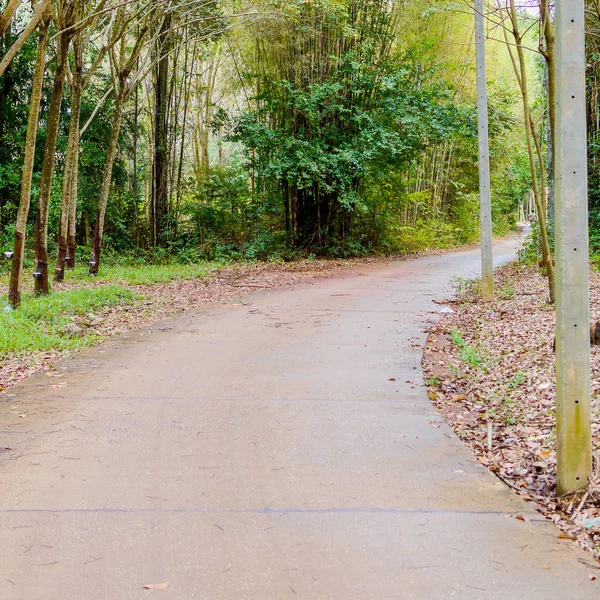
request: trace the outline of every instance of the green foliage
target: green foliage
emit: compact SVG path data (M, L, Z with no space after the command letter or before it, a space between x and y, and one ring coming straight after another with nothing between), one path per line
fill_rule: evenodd
M26 295L19 310L0 311L0 357L15 353L50 350L73 350L98 340L98 335L73 336L68 327L73 322L71 317L88 315L112 306L131 305L141 301L143 297L119 285L97 287L82 287L76 290L56 292L49 296L37 297ZM2 298L2 303L6 304L6 298Z
M432 387L437 387L441 384L441 380L438 375L434 375L434 376L426 380L426 385Z
M35 35L28 39L4 74L0 78L0 231L15 220L20 193L21 174L28 116L28 107L36 50ZM16 39L17 34L9 30L4 36L0 37L0 54L2 57ZM37 151L35 163L39 166L41 159L41 153Z
M451 279L452 284L455 289L458 296L464 296L462 295L473 296L481 296L481 278L470 278L468 279L454 276Z
M377 0L263 0L254 20L229 32L219 2L193 7L185 32L191 39L212 36L212 43L195 42L173 53L169 84L169 215L157 249L149 221L152 180L153 118L152 94L140 87L126 103L106 217L102 264L187 264L209 260L291 260L300 256L322 255L339 257L416 252L430 248L447 248L475 241L478 236L478 181L475 109L472 85L473 65L463 52L463 34L447 30L448 11L456 7L446 0L433 0L427 4ZM500 235L514 226L516 207L529 187L529 169L514 108L520 99L497 66L492 65L489 90L494 229ZM0 81L0 249L10 250L17 203L36 41L34 33ZM79 262L89 259L88 234L93 229L114 108L113 94L101 101L113 82L104 63L83 93L81 125L100 107L82 138L79 165L77 225ZM49 216L50 255L54 257L71 100L67 84L63 101ZM55 37L50 48L39 126L25 269L31 271L33 224L55 55ZM212 167L197 164L197 131L213 126L207 150ZM225 155L215 167L215 136L229 130ZM214 95L203 98L208 80L203 74L210 63L217 64ZM86 48L86 64L90 65L99 49L96 41ZM10 31L0 41L0 49L6 50L17 34ZM238 106L244 96L243 111L228 114L224 107ZM219 51L220 42L228 35L228 52ZM181 187L178 173L180 149L182 161ZM600 250L600 233L591 243ZM600 217L592 217L600 232ZM0 262L0 275L9 266Z
M432 87L422 89L409 63L402 69L382 64L377 71L355 61L353 55L347 55L334 79L320 84L314 84L303 90L295 88L289 81L263 81L262 92L258 98L259 108L239 116L232 139L244 143L249 167L266 179L284 183L290 187L337 199L346 210L353 210L360 201L356 185L370 173L384 177L387 168L399 169L414 158L426 139L433 141L451 135L462 124L455 105L446 104L442 92ZM285 115L302 114L301 125ZM370 97L367 91L376 88L378 92ZM278 122L273 124L272 115L278 115ZM356 98L367 98L360 104Z
M536 220L533 224L530 232L526 238L521 249L519 251L519 260L526 264L534 264L539 262L541 254L540 237L539 221ZM554 223L549 221L547 226L548 232L548 236L551 252L554 253Z
M330 21L323 5L298 4L288 38L283 41L274 33L273 40L282 52L289 52L289 64L272 66L265 58L252 78L258 92L253 100L255 106L234 119L230 139L244 145L247 167L269 194L278 194L287 229L296 243L309 244L326 253L340 246L339 240L352 238L358 252L369 251L382 243L389 248L393 233L386 231L385 221L393 219L392 215L363 219L360 215L377 213L377 205L388 204L393 193L392 203L398 208L406 194L400 176L426 147L460 136L472 137L475 133L473 108L459 103L433 64L425 64L418 52L407 50L391 56L395 4L360 1L351 5L340 1L339 6L348 8L347 14L337 22ZM315 50L320 44L338 48L335 55L322 59L324 64L306 60L307 48ZM316 13L323 18L313 29L301 27L311 22Z
M507 386L509 390L513 390L527 382L527 373L521 370L517 370L508 382Z
M497 295L498 299L503 300L512 300L515 296L515 290L513 285L509 281L502 286L497 289Z
M458 330L453 330L450 335L452 343L459 349L461 361L475 369L487 372L487 367L485 363L485 359L479 351L466 343Z

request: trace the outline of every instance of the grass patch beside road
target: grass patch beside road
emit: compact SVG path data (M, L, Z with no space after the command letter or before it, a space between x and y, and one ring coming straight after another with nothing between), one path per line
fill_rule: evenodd
M12 354L30 351L65 350L73 350L92 343L99 338L93 327L94 322L101 318L98 314L112 308L133 305L141 301L143 296L120 285L108 285L97 287L81 287L71 290L57 291L48 296L37 297L25 295L21 306L18 310L0 311L0 359ZM6 306L7 300L4 295L0 300L1 306Z
M88 274L88 266L84 264L79 265L74 269L66 273L66 283L102 282L121 283L131 285L153 285L159 283L165 283L177 279L187 279L206 278L211 271L223 267L224 263L212 262L194 264L159 264L137 265L102 265L99 276L93 277Z
M78 285L89 283L93 284L104 283L131 285L153 285L159 283L165 283L177 279L183 279L188 280L208 277L211 271L227 267L225 263L215 261L192 264L148 264L144 265L134 264L110 264L102 265L98 276L91 276L88 271L89 267L86 263L80 263L72 270L67 271L64 283L54 286L60 288L74 284ZM25 269L24 278L24 288L28 289L33 284L30 273ZM0 278L0 285L5 291L8 287L9 273L5 272Z

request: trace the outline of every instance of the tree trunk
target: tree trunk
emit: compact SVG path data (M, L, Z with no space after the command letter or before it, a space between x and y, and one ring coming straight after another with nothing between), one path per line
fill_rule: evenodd
M29 37L35 30L45 14L51 3L50 0L42 0L38 5L30 21L5 55L0 62L0 76L4 73L21 47Z
M89 213L88 211L84 211L83 215L84 221L84 226L85 244L86 246L90 246L91 242L91 231Z
M79 152L79 122L82 94L82 72L76 69L73 75L71 90L71 113L67 146L67 152L63 176L62 201L58 238L58 253L54 280L63 282L67 260L74 265L74 247L69 249L69 241L74 245L74 239L69 239L69 225L73 221L76 208L77 183Z
M11 276L9 286L8 300L11 307L15 308L19 306L21 301L21 287L23 264L23 258L26 229L30 206L31 190L34 163L37 132L45 66L49 35L50 16L47 14L42 21L40 26L38 43L29 109L28 123L25 146L25 154L22 175L20 201L15 230L14 249Z
M115 100L115 110L112 122L112 130L106 157L101 192L99 200L97 216L94 233L90 263L89 273L93 275L97 275L99 271L101 249L104 226L104 222L108 200L112 179L112 172L117 150L118 141L123 112L126 93L125 92L125 82L121 80L120 90L118 95Z
M70 39L67 35L61 34L58 41L56 68L47 123L47 136L45 145L36 219L36 239L35 244L36 266L34 275L35 281L34 291L36 295L44 295L50 292L48 273L48 212L54 166L54 157L58 135L60 114L67 63L67 56Z
M517 53L518 63L514 58L511 48L506 37L506 30L504 30L505 39L522 95L524 112L525 129L532 182L533 193L539 221L541 251L542 255L542 263L545 269L548 281L550 302L555 303L555 282L554 265L548 237L547 224L546 188L545 183L544 163L540 144L535 129L529 101L529 93L524 52L521 36L518 29L518 17L515 5L515 0L510 0L510 16L513 36ZM536 151L538 160L540 174L538 182L538 167L536 163Z
M554 148L556 147L555 132L556 128L555 105L556 90L555 69L555 38L554 25L551 19L551 13L548 0L539 0L539 7L543 30L544 47L542 48L540 42L540 50L546 62L547 67L546 72L547 88L548 118L548 127L549 131L548 140L548 168L549 190L548 201L549 199L549 215L550 221L554 221Z
M9 0L6 8L2 14L0 14L0 37L6 32L9 27L18 8L22 2L22 0Z
M76 215L78 188L78 160L75 160L73 166L72 177L70 189L71 197L69 207L68 229L67 238L67 256L65 257L67 269L73 269L75 266L76 239Z
M156 75L155 90L155 123L153 169L153 181L152 192L153 196L151 204L152 210L152 227L154 244L161 243L164 239L168 208L168 184L169 162L168 140L169 96L168 90L169 76L169 64L171 16L170 14L165 17L157 44L157 54L159 58L155 70Z

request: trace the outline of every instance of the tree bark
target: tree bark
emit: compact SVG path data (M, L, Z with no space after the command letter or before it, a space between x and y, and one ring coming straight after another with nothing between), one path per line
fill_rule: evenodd
M38 43L29 108L28 124L26 136L24 161L22 175L20 201L15 228L14 251L12 261L12 269L9 287L8 300L11 308L17 308L21 302L21 289L24 247L27 222L30 208L31 188L34 164L36 141L47 49L48 45L50 17L48 12L40 24Z
M36 295L47 295L50 291L48 272L48 214L54 165L54 157L58 135L60 115L67 64L67 56L70 39L66 34L59 34L56 68L47 123L47 132L36 217L36 236L35 245L36 267L34 275L35 279L34 291Z
M554 150L556 147L555 133L556 129L556 110L555 106L556 88L555 63L555 39L554 24L552 23L550 9L548 0L539 0L540 15L542 20L543 29L544 47L541 51L547 65L547 83L549 138L548 142L549 154L548 160L549 190L549 209L550 221L554 221L554 184L555 162Z
M0 62L0 76L4 73L21 47L22 47L24 43L38 26L47 9L50 6L51 0L41 0L36 9L32 18L23 31L5 55Z
M2 36L8 29L18 8L22 2L22 0L9 0L8 4L6 8L0 16L0 36Z
M153 174L153 178L151 210L153 239L155 245L163 241L168 211L168 184L169 162L168 139L168 112L170 98L168 93L169 71L169 64L171 17L170 13L164 19L159 37L156 44L158 60L155 69L155 104Z
M115 110L112 121L112 130L106 157L101 191L94 233L90 263L89 273L93 275L98 275L99 269L105 216L112 179L112 172L117 150L119 133L121 124L126 94L126 83L122 80L119 93L115 100Z
M513 65L522 95L523 103L526 139L532 180L533 193L538 215L540 234L540 241L542 257L542 264L546 272L548 281L550 302L555 303L555 280L554 265L548 237L545 175L543 157L541 153L541 146L535 129L529 101L529 93L524 52L521 35L518 28L518 17L515 5L515 0L510 0L510 10L509 14L512 27L512 33L515 43L518 61L514 57L511 47L506 39L507 46ZM538 158L540 176L538 182L538 168L536 164L536 153ZM503 33L506 37L506 29Z
M67 263L72 268L74 264L75 240L74 222L76 211L78 164L79 158L79 125L83 85L83 51L80 34L74 43L74 67L71 85L71 114L69 128L66 157L63 175L62 202L59 225L58 240L58 252L54 280L63 282ZM73 225L72 237L68 234L72 223Z

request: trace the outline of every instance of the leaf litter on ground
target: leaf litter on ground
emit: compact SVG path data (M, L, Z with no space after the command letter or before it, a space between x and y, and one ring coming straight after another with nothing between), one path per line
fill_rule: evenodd
M599 463L600 441L600 346L591 347L594 474L586 491L560 498L556 497L555 405L554 308L548 303L547 282L535 267L514 263L500 268L496 273L497 298L493 305L480 302L476 286L461 286L457 300L452 302L455 312L442 314L436 325L432 327L424 352L423 368L430 398L459 437L472 448L479 461L562 530L556 537L567 537L591 552L600 561L600 486ZM591 321L600 321L600 273L592 272L590 278Z

